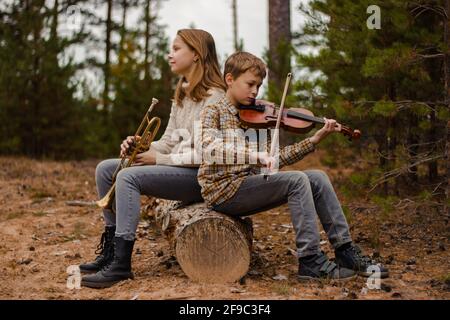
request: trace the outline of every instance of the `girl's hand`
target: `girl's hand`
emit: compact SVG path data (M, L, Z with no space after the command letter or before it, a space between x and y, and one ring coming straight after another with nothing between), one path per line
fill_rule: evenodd
M342 127L341 124L337 123L336 120L332 119L328 119L324 118L326 124L311 137L309 138L310 140L313 144L317 144L326 137L330 134L334 132L340 132Z
M134 166L151 165L155 165L156 163L156 152L150 148L148 151L141 153L136 155L134 163L131 165Z
M120 157L122 157L129 154L130 148L134 146L135 144L135 137L133 136L128 136L122 143L120 146L121 151L120 152ZM138 136L137 135L136 140L139 141L140 137Z

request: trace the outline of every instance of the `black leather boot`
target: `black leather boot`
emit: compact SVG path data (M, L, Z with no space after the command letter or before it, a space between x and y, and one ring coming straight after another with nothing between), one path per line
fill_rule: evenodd
M87 275L82 277L81 285L84 286L94 288L104 288L109 287L121 281L134 278L133 274L131 271L131 258L135 241L129 241L119 237L114 237L114 258L112 262L104 267L96 273L91 275Z
M83 275L84 274L94 273L99 271L105 266L112 262L114 255L114 250L113 241L115 233L115 226L107 226L101 237L100 243L99 243L95 252L98 255L93 262L88 263L79 265L80 271Z

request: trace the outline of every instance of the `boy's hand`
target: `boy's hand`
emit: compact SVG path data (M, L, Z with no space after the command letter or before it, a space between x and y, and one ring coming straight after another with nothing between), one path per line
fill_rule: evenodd
M334 119L328 119L324 118L326 124L311 137L309 138L310 140L313 144L317 144L331 133L336 132L340 132L342 127L340 123L339 125Z
M267 167L268 171L271 171L274 167L276 163L276 161L275 157L271 156L266 152L254 152L252 155L253 159L256 159L258 163Z

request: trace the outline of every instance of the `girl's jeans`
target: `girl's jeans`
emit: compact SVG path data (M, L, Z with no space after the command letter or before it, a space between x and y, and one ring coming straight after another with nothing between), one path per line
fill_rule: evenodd
M116 177L115 200L113 204L116 214L111 210L105 209L103 211L106 226L112 226L116 225L116 236L124 238L126 240L134 240L140 216L140 194L172 200L178 200L186 203L199 202L203 200L201 196L201 189L197 181L197 174L198 168L192 168L171 166L153 165L148 166L133 166L120 170ZM112 184L112 176L121 159L108 159L99 163L96 169L96 182L98 194L100 199L108 192Z

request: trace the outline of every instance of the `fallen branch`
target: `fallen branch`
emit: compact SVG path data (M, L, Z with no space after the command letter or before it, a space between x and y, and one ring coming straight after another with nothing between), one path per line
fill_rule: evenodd
M369 190L369 193L373 191L375 189L380 185L388 181L396 178L401 175L409 172L409 173L413 172L410 169L415 167L421 164L437 160L444 157L444 155L438 155L438 156L422 159L414 163L395 169L384 174L381 178L376 181L374 186Z
M66 201L65 204L69 206L75 206L92 207L98 207L96 201L85 201L75 200L73 201Z

